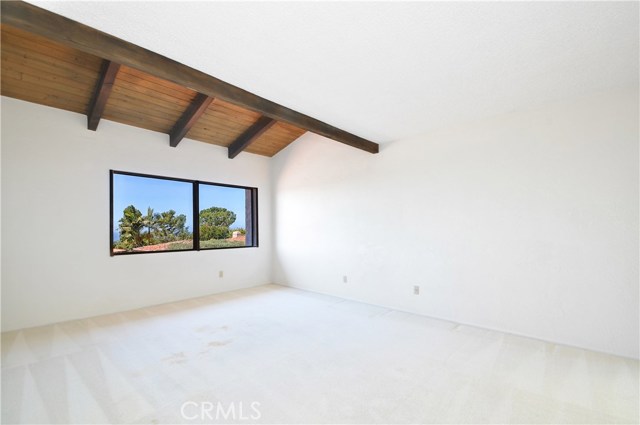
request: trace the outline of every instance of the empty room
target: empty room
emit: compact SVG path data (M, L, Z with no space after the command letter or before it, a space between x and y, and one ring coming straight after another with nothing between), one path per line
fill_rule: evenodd
M636 424L640 423L639 130L640 2L433 2L1 1L1 423L6 424Z

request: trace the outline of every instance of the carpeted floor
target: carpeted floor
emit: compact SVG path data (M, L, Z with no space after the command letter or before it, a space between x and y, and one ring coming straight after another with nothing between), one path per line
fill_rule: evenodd
M638 361L455 324L289 288L271 285L115 314L2 334L2 423L446 423L639 423L639 365Z

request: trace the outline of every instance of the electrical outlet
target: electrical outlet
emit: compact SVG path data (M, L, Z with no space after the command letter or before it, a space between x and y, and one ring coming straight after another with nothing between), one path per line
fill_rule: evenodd
M419 295L420 293L420 286L418 285L414 285L413 290L414 295Z
M220 270L219 273L219 278L223 278L224 276L224 274L223 270Z
M347 283L348 281L348 279L346 275L344 275L343 278L343 283Z

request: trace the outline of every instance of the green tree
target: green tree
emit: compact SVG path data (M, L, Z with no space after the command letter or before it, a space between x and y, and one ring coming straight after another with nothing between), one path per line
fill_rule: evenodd
M200 236L201 240L220 239L225 239L231 237L231 232L228 227L236 221L236 214L233 212L221 207L211 207L200 211Z
M154 211L152 208L148 207L147 213L142 219L143 227L146 227L147 231L143 236L144 241L146 245L152 245L157 243L153 235L156 233L156 228L157 226L155 218Z
M120 239L118 246L123 249L130 250L137 247L143 246L143 239L141 233L145 225L144 219L141 212L132 205L128 205L123 211L123 216L119 221L119 227Z
M176 212L174 210L170 210L154 215L156 235L156 239L162 242L168 242L183 239L187 239L191 237L191 233L188 231L188 227L186 225L186 216L182 214L176 216Z
M176 211L172 210L159 213L155 213L151 207L148 207L146 215L143 215L134 205L130 205L124 209L122 218L119 221L119 227L120 239L115 245L116 248L125 249L129 251L139 247L193 238L186 223L186 216L183 214L176 215Z

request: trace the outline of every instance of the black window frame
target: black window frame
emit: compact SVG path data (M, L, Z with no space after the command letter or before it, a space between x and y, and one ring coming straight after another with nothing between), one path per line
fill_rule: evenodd
M110 198L110 242L109 251L111 256L164 253L202 251L232 249L255 248L259 247L258 238L258 188L245 186L189 179L155 175L117 170L109 170L109 176ZM188 183L192 184L193 241L193 247L188 249L153 251L125 251L116 253L113 251L114 235L114 195L113 178L115 174L146 178L166 180ZM243 189L246 191L246 201L251 201L249 205L245 202L245 216L250 215L251 228L246 229L247 233L247 240L251 240L251 245L222 247L200 248L200 233L199 228L200 220L199 197L199 189L201 185L207 185Z

